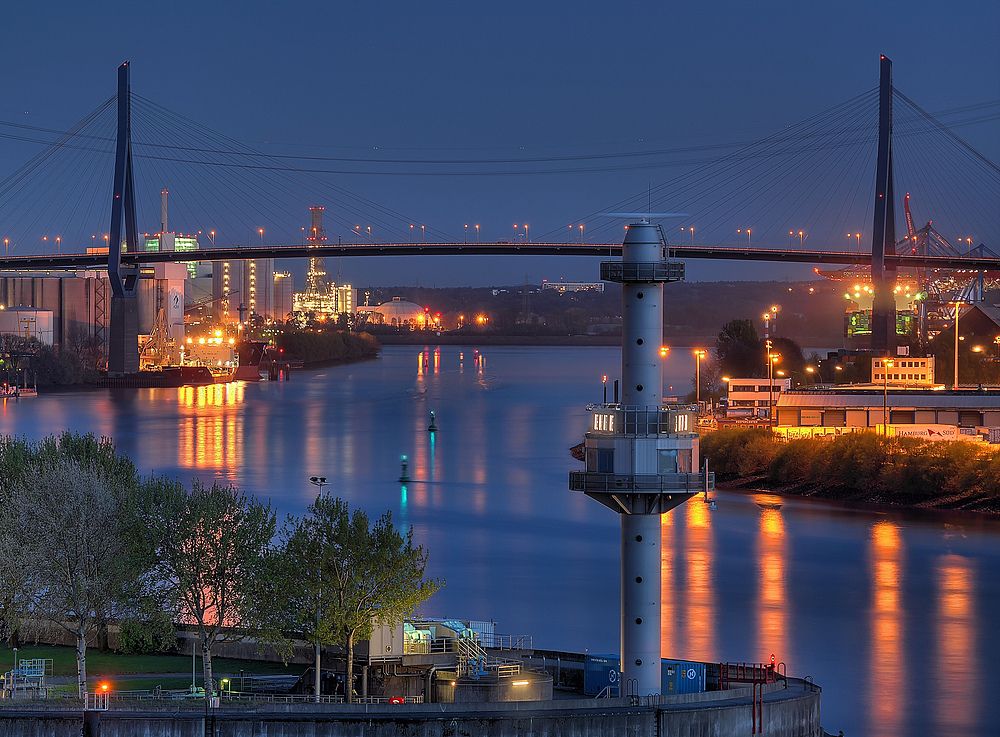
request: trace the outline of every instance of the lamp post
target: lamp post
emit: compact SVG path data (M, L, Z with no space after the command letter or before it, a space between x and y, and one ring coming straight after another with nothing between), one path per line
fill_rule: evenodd
M780 359L780 354L775 354L770 352L771 343L769 339L766 343L768 350L768 391L769 395L768 412L768 418L770 427L774 425L773 398L773 386L774 366Z
M954 302L955 308L955 312L954 329L955 333L954 340L954 369L953 390L957 390L959 385L959 325L960 309L963 302L961 301Z
M706 356L706 351L699 349L695 349L694 353L696 360L696 403L700 404L700 365L702 358ZM661 356L664 356L663 348L661 348Z
M888 370L894 366L894 360L890 359L883 359L883 433L884 437L888 437L888 405L887 398L888 376Z

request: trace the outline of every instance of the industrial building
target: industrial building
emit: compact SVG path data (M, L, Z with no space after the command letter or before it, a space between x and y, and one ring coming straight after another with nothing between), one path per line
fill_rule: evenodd
M51 312L51 344L58 349L75 339L96 339L105 344L110 316L109 284L105 272L79 271L74 273L50 272L0 274L0 306L6 309L31 308ZM141 335L151 332L159 311L163 311L164 319L172 337L179 338L184 336L184 304L185 284L188 272L183 264L164 263L141 267L138 289L138 328Z
M276 321L284 321L293 312L294 296L294 285L293 278L290 272L285 271L279 272L274 272L273 289L273 316Z
M566 282L562 281L556 282L551 282L547 280L543 280L541 286L541 290L554 290L561 294L569 292L585 292L590 291L602 293L606 290L604 282Z
M957 436L954 431L946 432L945 428L958 429L958 434L985 435L988 428L1000 428L1000 386L969 386L950 389L934 382L934 358L898 358L872 360L872 383L814 387L783 391L778 398L775 415L775 428L780 434L789 436L837 434L860 429L877 429L888 423L891 434L950 439Z
M221 323L245 322L257 317L265 320L284 319L284 313L279 314L275 308L275 282L274 259L249 259L241 261L218 261L213 263L212 292L213 313Z

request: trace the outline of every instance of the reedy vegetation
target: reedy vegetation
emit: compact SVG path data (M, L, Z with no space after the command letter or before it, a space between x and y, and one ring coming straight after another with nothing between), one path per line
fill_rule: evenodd
M772 487L790 487L802 494L905 506L962 509L995 513L1000 511L1000 448L972 442L934 442L911 438L886 438L872 432L855 433L829 438L801 439L783 442L766 429L722 429L704 436L701 441L701 455L709 459L713 470L724 480L736 481L746 479Z

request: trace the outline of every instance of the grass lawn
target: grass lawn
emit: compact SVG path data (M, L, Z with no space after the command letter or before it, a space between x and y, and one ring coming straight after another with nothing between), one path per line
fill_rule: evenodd
M191 655L164 654L152 655L126 655L88 648L87 659L88 676L114 676L134 674L179 673L190 673L192 666ZM287 666L278 663L222 658L213 658L213 672L219 676L237 675L242 668L247 674L269 675L282 674L298 674L302 672L302 666L291 665ZM60 646L27 646L18 649L18 660L37 658L53 659L53 675L71 676L76 674L75 648ZM0 671L6 672L13 666L13 651L8 647L0 647ZM200 656L195 663L200 682L202 664ZM189 676L185 685L190 684Z

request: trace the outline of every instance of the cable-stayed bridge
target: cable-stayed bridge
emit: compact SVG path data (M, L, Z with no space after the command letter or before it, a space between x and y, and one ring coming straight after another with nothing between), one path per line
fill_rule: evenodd
M197 261L392 256L618 256L621 221L604 216L608 211L669 209L690 213L683 222L661 227L664 258L737 260L858 266L866 268L873 286L872 349L889 351L895 342L893 287L898 269L1000 272L1000 259L968 232L1000 235L1000 167L954 132L956 127L992 119L988 103L931 115L892 85L890 60L880 58L879 86L754 142L724 146L718 156L708 146L618 153L566 157L453 160L267 154L218 133L131 92L128 63L120 66L118 92L67 131L0 122L23 130L0 137L51 144L0 183L0 230L4 248L0 270L106 269L111 287L109 370L120 373L135 370L135 291L142 264L193 260L190 252L148 251L139 240L138 220L149 221L149 195L169 182L183 181L179 191L190 194L181 218L196 223L229 216L224 232L249 234L242 244L217 245L217 230L204 228L213 246L197 250ZM527 224L513 242L494 241L470 243L468 223L462 241L420 222L338 185L329 178L358 173L394 176L506 176L661 168L679 165L683 172L632 196L530 239ZM333 217L355 242L331 244L307 238L306 228L284 225L267 230L287 234L276 246L264 244L265 228L251 223L279 223L310 201L336 201ZM944 216L934 227L961 229L954 246L945 239L917 238L907 209L907 236L896 237L897 169L905 183ZM31 235L43 219L68 235L42 236L47 254L30 253ZM411 235L379 242L355 220L374 222L377 232ZM87 243L89 230L89 253L62 253L62 243ZM834 246L846 233L847 249ZM742 243L730 246L719 233ZM261 244L248 246L256 231Z

